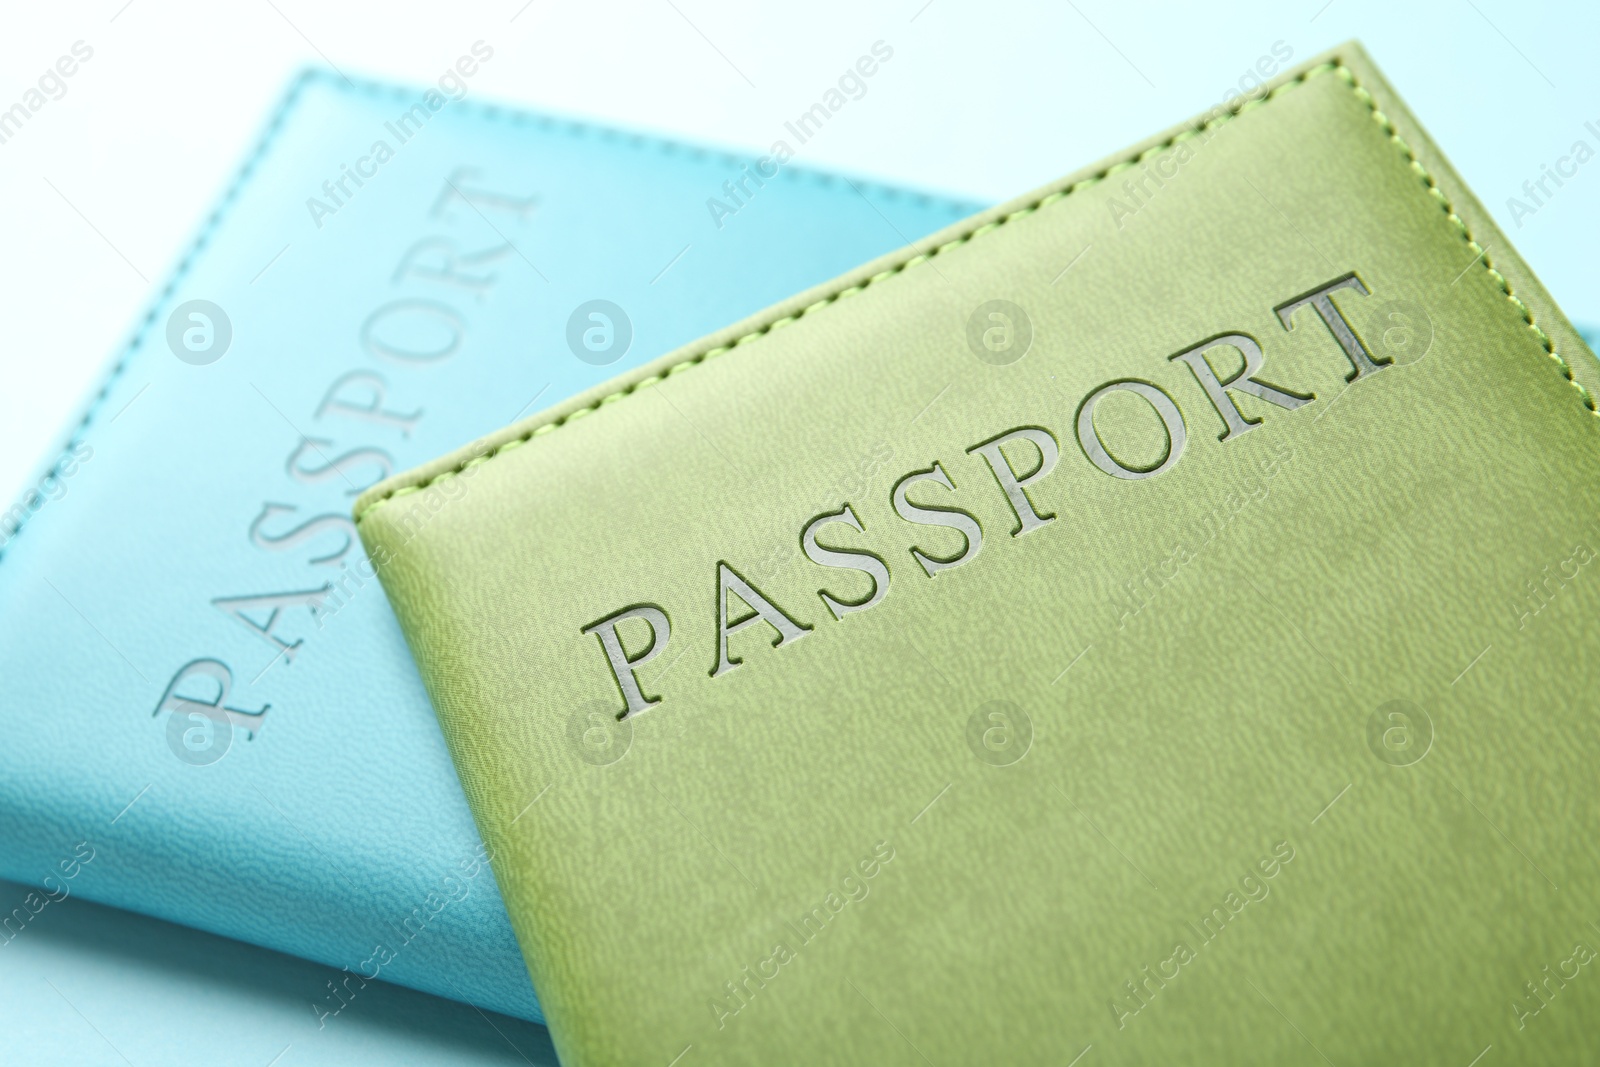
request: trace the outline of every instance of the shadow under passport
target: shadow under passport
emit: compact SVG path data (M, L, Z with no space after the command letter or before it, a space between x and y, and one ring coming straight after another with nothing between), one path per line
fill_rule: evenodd
M99 1065L114 1067L149 1064L314 1067L352 1064L557 1065L548 1032L541 1026L375 980L364 983L330 967L72 897L54 900L31 887L0 881L0 945L0 1063Z

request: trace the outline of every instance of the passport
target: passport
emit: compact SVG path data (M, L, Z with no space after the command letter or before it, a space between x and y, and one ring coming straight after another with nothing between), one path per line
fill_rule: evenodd
M479 102L471 78L494 55L480 44L433 87L401 88L312 71L295 81L241 171L118 355L75 427L0 525L0 673L6 680L7 743L0 750L0 877L159 917L334 966L342 976L304 992L319 1026L327 1026L377 978L534 1020L541 1018L520 953L425 694L348 514L357 493L385 476L568 395L970 213L972 205L823 174L796 160L759 159ZM706 201L726 202L733 185L738 211L714 220Z
M1600 810L1594 509L1600 478L1599 366L1542 286L1359 46L1349 43L1212 112L805 292L362 494L354 514L444 728L563 1063L1453 1063L1594 1063Z

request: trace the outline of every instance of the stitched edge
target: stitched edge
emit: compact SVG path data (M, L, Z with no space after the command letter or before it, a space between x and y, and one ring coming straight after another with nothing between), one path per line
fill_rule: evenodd
M400 486L368 502L354 516L357 524L379 507L393 499L420 492L445 479L450 478L636 392L763 337L772 332L939 255L959 247L1018 218L1029 216L1081 189L1091 187L1179 143L1223 125L1324 73L1336 73L1368 107L1371 116L1406 154L1409 165L1506 297L1515 307L1591 414L1600 416L1594 398L1580 382L1525 303L1514 294L1507 279L1493 267L1486 250L1478 244L1437 183L1352 71L1338 57L1309 69L1262 96L1216 118L1205 121L1067 187L1051 193L1000 218L977 227L944 244L914 256L859 283L830 294L792 314L766 324L727 343L690 356L658 373L631 383L557 419L544 423L482 454L416 484Z
M1092 187L1152 156L1223 125L1250 110L1266 104L1315 77L1342 68L1336 59L1309 69L1257 99L1251 100L1215 119L1206 120L1063 189L1052 192L996 220L977 226L952 240L910 258L855 285L837 291L791 314L766 324L727 343L690 356L658 373L631 383L605 395L589 405L543 424L486 452L417 484L400 486L368 502L354 516L358 524L375 509L393 499L424 490L439 481L486 462L533 439L643 389L763 337L774 330L787 325L931 259L959 247L1018 218L1028 216L1083 189Z
M712 148L659 135L621 129L595 121L561 118L540 112L463 98L450 101L451 109L475 112L485 118L503 121L519 126L532 125L551 132L562 132L575 137L593 136L605 143L623 143L635 148L652 148L668 156L682 156L695 161L715 161L735 168L751 163L760 156L741 156L733 150ZM907 200L926 206L938 206L967 215L978 209L977 202L816 170L801 165L784 164L775 177L790 181L805 181L827 188L849 183L881 193L887 200ZM375 97L388 96L398 100L415 102L418 92L427 92L430 86L382 82L361 78L347 79L321 68L310 68L301 75L310 80L321 80L345 92L359 91Z
M146 340L158 314L188 274L282 130L289 114L310 83L321 82L341 92L413 99L422 87L360 79L337 78L330 72L314 67L301 70L274 110L256 144L142 318L110 368L103 373L98 387L49 469L54 469L83 439L83 435L101 413L111 391ZM668 156L684 155L695 161L715 159L727 165L742 165L748 161L731 152L717 151L648 134L621 131L617 128L482 102L460 100L461 108L491 119L579 136L596 135L601 141L622 143L641 149L650 146ZM938 206L965 213L974 206L966 201L868 181L854 181L892 200L903 199L927 206ZM802 167L783 167L778 174L790 180L808 180L825 188L845 180L835 175ZM30 510L10 533L0 553L2 561L11 545L39 512Z
M152 301L116 360L101 378L99 388L89 401L81 417L68 433L68 438L49 469L54 470L83 439L82 435L100 413L112 389L144 342L160 310L174 293L202 252L230 206L236 199L278 135L288 115L315 73L307 69L299 74L272 114L263 133L163 287ZM37 509L27 513L10 533L0 555L2 561L11 545L38 513Z
M1367 105L1373 119L1378 122L1393 142L1405 152L1410 168L1424 183L1429 193L1456 228L1467 245L1475 254L1475 261L1481 261L1491 278L1506 298L1519 312L1525 324L1535 335L1548 357L1554 361L1569 384L1577 390L1582 401L1590 413L1599 416L1595 399L1575 377L1568 363L1556 350L1553 340L1536 322L1532 311L1513 291L1508 280L1493 266L1486 249L1473 238L1469 228L1434 179L1367 90L1359 84L1353 73L1340 62L1335 70L1362 102Z

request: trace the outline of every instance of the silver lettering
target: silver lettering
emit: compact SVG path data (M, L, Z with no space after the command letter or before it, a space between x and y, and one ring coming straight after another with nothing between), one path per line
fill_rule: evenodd
M1354 332L1332 300L1332 294L1343 289L1351 289L1363 296L1370 295L1369 290L1355 274L1351 273L1277 307L1275 311L1286 330L1293 330L1293 314L1302 307L1311 306L1341 347L1355 370L1346 379L1352 382L1392 364L1389 358L1375 362L1365 345Z
M871 553L830 549L817 543L818 530L832 523L845 524L862 533L865 528L847 503L840 511L823 515L811 521L802 532L802 549L809 560L822 566L860 571L870 576L874 585L868 597L859 601L849 602L837 600L824 590L819 590L818 595L837 620L853 612L863 611L876 605L886 596L890 582L890 574L884 561Z
M1008 498L1019 525L1011 533L1015 538L1055 520L1054 514L1038 515L1026 493L1027 487L1044 478L1053 470L1059 459L1059 447L1053 435L1044 429L1031 427L1011 431L968 449L969 454L976 451L987 460L998 482ZM1019 478L1003 450L1004 446L1018 441L1028 441L1039 451L1039 460L1030 473Z
M1237 390L1288 410L1293 410L1314 400L1314 396L1298 396L1256 378L1264 361L1264 355L1259 344L1246 333L1217 336L1169 358L1183 361L1188 365L1225 423L1225 431L1219 439L1227 441L1260 425L1261 419L1246 419L1228 395L1228 390ZM1221 381L1205 356L1206 351L1223 346L1234 347L1244 358L1244 368L1226 381Z
M671 631L670 622L664 611L653 605L636 605L582 628L582 633L597 635L625 702L625 708L616 716L619 720L643 711L660 703L662 698L649 699L642 693L635 671L663 653L670 639ZM617 631L620 623L637 618L650 629L650 642L634 656L629 656Z
M1171 468L1181 458L1186 442L1186 427L1180 412L1169 396L1155 385L1135 380L1123 380L1102 386L1087 398L1080 409L1077 422L1077 433L1080 444L1089 459L1104 472L1120 479L1137 480L1156 476ZM1124 466L1108 453L1100 439L1093 420L1094 409L1103 397L1114 391L1127 391L1148 401L1162 420L1168 441L1166 456L1156 466L1143 470Z
M973 515L960 509L918 506L909 501L907 495L912 486L921 482L932 482L952 491L956 488L939 463L935 462L930 469L905 475L892 489L892 504L897 514L907 521L920 525L945 527L957 530L963 534L965 541L962 551L951 557L941 558L928 555L915 546L909 551L930 578L941 571L957 567L971 560L981 551L983 540L981 528Z
M730 657L728 650L728 637L758 622L767 622L779 635L772 643L774 648L805 636L811 629L793 621L725 563L718 562L718 664L710 676L715 678L739 667L743 660ZM731 591L752 610L749 614L734 622L728 622L728 595Z

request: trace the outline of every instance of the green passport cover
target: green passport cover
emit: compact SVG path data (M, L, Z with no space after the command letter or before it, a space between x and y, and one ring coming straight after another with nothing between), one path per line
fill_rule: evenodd
M1600 482L1595 358L1357 45L1302 66L1232 112L1212 114L783 304L364 495L358 522L431 692L564 1063L1440 1064L1593 1063L1600 1054L1600 875L1597 808L1595 491Z

